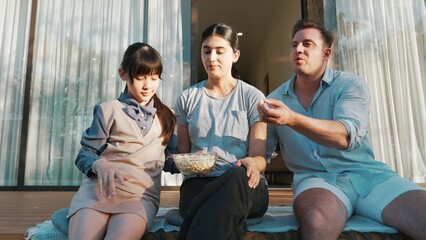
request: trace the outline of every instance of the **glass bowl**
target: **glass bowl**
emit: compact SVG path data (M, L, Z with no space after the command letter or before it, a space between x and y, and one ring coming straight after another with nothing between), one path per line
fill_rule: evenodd
M196 174L205 173L210 171L214 169L214 166L217 159L217 153L206 152L208 153L192 153L174 154L172 155L177 167L183 175Z

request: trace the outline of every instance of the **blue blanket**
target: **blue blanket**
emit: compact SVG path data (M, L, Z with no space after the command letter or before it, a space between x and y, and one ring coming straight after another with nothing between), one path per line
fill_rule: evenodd
M261 220L248 226L248 230L252 232L266 232L275 233L298 229L298 224L293 212L291 206L271 206ZM26 237L25 239L36 240L67 240L67 223L61 223L56 219L54 223L52 220L48 220L33 227L27 230ZM372 232L391 233L395 233L399 232L395 229L370 219L355 215L350 218L345 226L344 231ZM155 232L161 229L166 232L175 231L179 231L179 226L171 224L166 220L166 213L176 208L169 208L161 207L152 225L149 229L149 232Z

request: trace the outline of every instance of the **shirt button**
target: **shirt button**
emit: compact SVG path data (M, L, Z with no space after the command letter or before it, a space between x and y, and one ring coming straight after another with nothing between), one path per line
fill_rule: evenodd
M143 113L139 116L144 117L145 115Z
M141 128L144 130L147 128L144 126Z

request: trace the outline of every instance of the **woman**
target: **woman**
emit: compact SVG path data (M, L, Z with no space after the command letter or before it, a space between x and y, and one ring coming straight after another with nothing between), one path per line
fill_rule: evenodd
M179 239L212 239L216 240L227 239L242 239L246 231L245 219L249 218L260 217L266 212L269 200L266 181L262 174L266 166L265 154L266 144L266 123L260 122L256 107L258 103L264 99L264 94L254 87L238 79L234 65L240 54L238 47L238 37L236 32L231 26L221 23L210 25L203 33L201 41L201 58L209 79L200 82L181 93L176 105L175 112L177 120L178 152L183 153L205 151L217 153L218 157L214 170L204 175L186 175L180 189L180 197L179 210L184 219L179 235Z

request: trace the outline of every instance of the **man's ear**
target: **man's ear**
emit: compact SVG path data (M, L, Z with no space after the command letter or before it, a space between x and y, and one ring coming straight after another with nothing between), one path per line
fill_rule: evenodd
M123 81L127 81L127 77L128 77L126 72L121 68L119 68L118 71L120 77Z
M332 48L325 48L324 51L324 60L328 60L330 58L332 50L330 49Z

